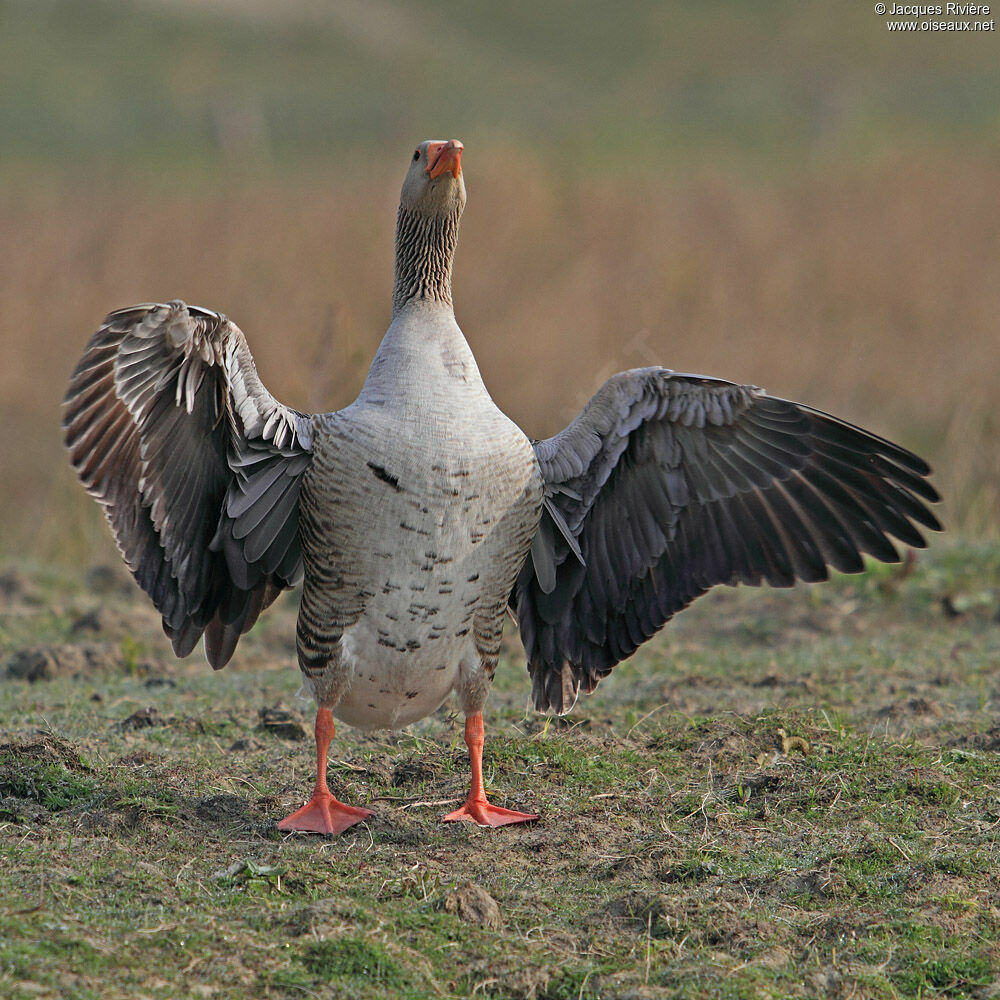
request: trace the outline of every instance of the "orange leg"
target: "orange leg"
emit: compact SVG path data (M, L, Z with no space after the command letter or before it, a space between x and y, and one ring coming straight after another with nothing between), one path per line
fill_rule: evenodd
M314 832L324 834L339 834L351 826L374 814L370 810L347 806L337 800L329 791L326 779L329 745L335 733L335 729L331 713L328 709L318 708L315 725L315 736L317 747L317 775L313 795L307 804L278 823L278 828L287 831Z
M484 726L481 712L477 712L467 716L465 724L465 739L469 752L472 774L471 788L465 803L461 808L443 817L444 822L467 820L475 822L482 826L489 826L493 827L537 820L537 815L527 814L495 806L488 802L484 789L482 770L482 757L484 742Z

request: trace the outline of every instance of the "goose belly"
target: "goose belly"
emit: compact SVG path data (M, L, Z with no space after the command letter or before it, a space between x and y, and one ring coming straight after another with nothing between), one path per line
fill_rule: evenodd
M299 634L321 648L324 634L338 628L340 637L327 671L336 677L336 699L329 699L332 713L346 723L365 728L400 728L435 711L457 686L463 699L482 677L484 657L499 640L499 628L510 591L537 524L541 499L541 480L530 442L487 398L434 422L421 410L408 422L387 408L355 405L328 418L317 433L313 461L304 481L300 508L305 574Z
M346 632L341 641L342 660L350 679L343 695L332 711L335 717L350 725L365 729L400 729L431 714L439 708L456 686L463 663L475 664L476 653L470 634L460 637L446 637L430 629L407 629L407 638L401 642L396 641L391 627L394 623L378 614L378 609L372 608L359 623Z
M344 722L363 728L401 728L434 712L455 688L463 671L479 670L480 659L473 639L476 617L504 586L495 576L514 576L501 553L508 541L489 530L495 517L484 498L468 499L477 489L455 490L452 476L446 473L447 489L439 481L420 481L415 470L396 464L390 466L399 482L378 491L379 504L369 503L358 516L342 511L339 523L345 528L343 553L350 552L361 612L355 623L345 629L340 646L340 662L348 683L332 713ZM366 465L367 480L382 484Z

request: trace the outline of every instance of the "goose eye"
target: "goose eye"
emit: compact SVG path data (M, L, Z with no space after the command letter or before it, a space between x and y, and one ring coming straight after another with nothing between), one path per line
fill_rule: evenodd
M420 152L419 148L415 150L413 158L414 162L418 161L420 158Z

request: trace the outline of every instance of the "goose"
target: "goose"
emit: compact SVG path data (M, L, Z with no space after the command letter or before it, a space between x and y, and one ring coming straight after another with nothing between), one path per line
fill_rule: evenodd
M316 779L310 801L277 824L282 830L337 834L373 814L335 799L325 780L335 718L355 727L398 729L431 714L454 692L463 713L472 780L465 803L442 819L502 827L539 818L490 803L482 782L483 710L497 663L505 614L518 622L536 709L562 715L692 600L718 584L787 586L864 570L864 554L889 563L901 558L893 541L924 548L922 528L939 531L929 465L905 448L824 412L725 380L647 366L611 376L564 431L532 441L494 405L453 312L452 266L466 195L460 141L424 141L413 151L398 210L391 320L357 400L340 411L308 415L279 403L263 386L242 330L221 313L175 301L122 308L105 318L73 372L64 403L64 433L73 468L105 514L123 559L158 610L176 656L188 656L201 638L211 667L224 668L244 635L282 590L302 584L295 648L305 687L315 700Z

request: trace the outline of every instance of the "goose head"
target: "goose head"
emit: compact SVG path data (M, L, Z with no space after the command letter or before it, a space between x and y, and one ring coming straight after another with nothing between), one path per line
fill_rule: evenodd
M461 166L461 159L464 147L460 140L425 140L414 150L401 192L401 209L416 214L440 218L460 215L466 203L466 191Z

